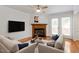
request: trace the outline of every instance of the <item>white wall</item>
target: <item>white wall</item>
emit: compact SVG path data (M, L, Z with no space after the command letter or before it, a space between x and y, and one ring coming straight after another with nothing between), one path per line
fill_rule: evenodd
M73 38L75 39L79 39L79 14L77 13L78 14L74 14L73 17Z
M73 11L74 9L73 14L73 38L79 40L79 6L74 6Z
M40 20L39 18L39 23L47 24L46 29L46 35L49 36L49 22L48 17L49 19L48 15L41 15L39 16Z
M31 36L31 15L30 15L26 13L21 12L14 9L9 8L4 6L0 6L0 34L7 36L9 36L15 39L18 39L26 37ZM18 32L8 33L8 22L9 20L20 21L26 22L25 23L25 31Z

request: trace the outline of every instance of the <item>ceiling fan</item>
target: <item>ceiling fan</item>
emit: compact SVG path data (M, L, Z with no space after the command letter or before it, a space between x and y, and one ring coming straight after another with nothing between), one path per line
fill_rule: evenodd
M41 12L45 13L48 7L47 5L33 5L33 6L36 11L37 12Z

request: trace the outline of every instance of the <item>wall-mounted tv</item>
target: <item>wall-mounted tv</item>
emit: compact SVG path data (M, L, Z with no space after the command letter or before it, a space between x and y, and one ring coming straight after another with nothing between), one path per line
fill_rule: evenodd
M24 31L25 29L25 22L17 21L8 21L8 32L13 32Z

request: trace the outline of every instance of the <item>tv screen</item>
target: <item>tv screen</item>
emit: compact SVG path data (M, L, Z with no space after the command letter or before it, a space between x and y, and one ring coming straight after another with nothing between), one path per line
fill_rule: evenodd
M8 32L12 32L23 31L25 30L25 23L24 22L16 21L8 21Z

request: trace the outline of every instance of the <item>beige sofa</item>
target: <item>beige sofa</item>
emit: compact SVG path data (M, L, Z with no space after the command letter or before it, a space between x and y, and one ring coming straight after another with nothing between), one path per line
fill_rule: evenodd
M0 35L0 53L36 53L34 52L41 53L60 53L64 52L60 50L52 47L47 46L43 44L39 44L35 43L30 44L29 46L24 48L20 50L19 51L18 44L18 43L22 43L14 40L11 40L2 35Z
M46 46L42 44L38 44L38 45L35 43L33 44L28 47L26 47L16 52L19 53L64 53L64 51L58 49L48 46Z

